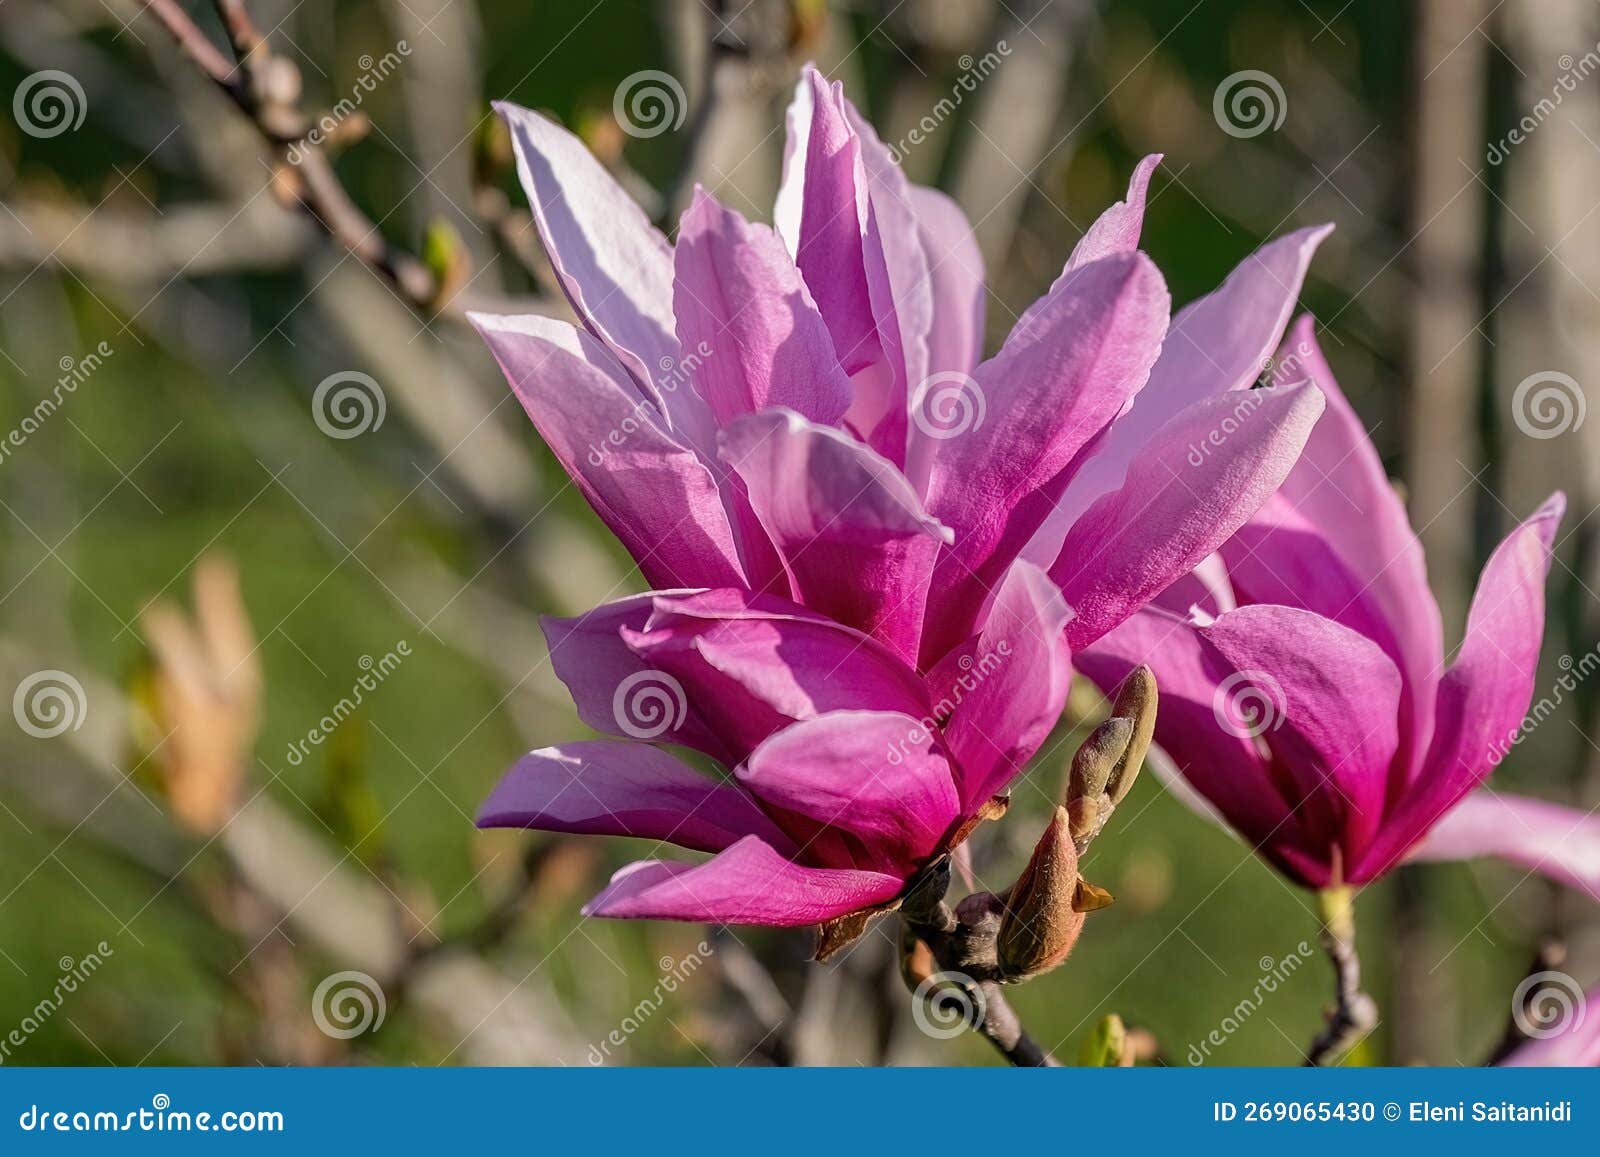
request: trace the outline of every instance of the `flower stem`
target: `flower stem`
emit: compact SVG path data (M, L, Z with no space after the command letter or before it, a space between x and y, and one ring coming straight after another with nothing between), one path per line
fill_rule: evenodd
M1328 1015L1325 1027L1312 1044L1305 1063L1311 1066L1325 1066L1337 1063L1345 1053L1376 1027L1379 1018L1376 1003L1361 988L1361 967L1356 948L1356 932L1352 889L1340 884L1320 891L1318 897L1322 925L1321 942L1333 966L1335 977L1335 1005Z
M938 977L959 987L964 998L952 1001L973 1029L985 1037L1009 1063L1019 1067L1057 1067L1061 1063L1029 1034L1001 989L995 943L1001 909L1000 899L984 892L966 898L956 910L942 898L949 879L947 866L941 878L936 876L909 895L900 912L909 929L928 949ZM940 999L936 991L930 999Z

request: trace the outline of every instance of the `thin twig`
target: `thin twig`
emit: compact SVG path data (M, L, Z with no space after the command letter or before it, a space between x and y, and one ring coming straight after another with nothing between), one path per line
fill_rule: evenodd
M949 866L947 860L912 891L900 911L909 928L929 949L940 979L959 991L934 993L930 999L965 1016L973 1029L985 1037L1012 1064L1019 1067L1060 1067L1060 1062L1028 1033L1002 991L995 945L1003 905L999 898L987 892L970 895L955 909L942 898L949 882Z
M1309 1066L1333 1065L1351 1048L1375 1028L1378 1022L1377 1005L1370 996L1361 990L1361 967L1355 944L1356 933L1352 893L1348 887L1339 886L1323 890L1319 895L1323 918L1321 941L1333 965L1335 976L1335 1005L1329 1014L1324 1028L1311 1045L1306 1061Z
M231 64L175 0L144 0L144 7L162 23L188 57L242 110L277 155L277 190L291 198L324 233L389 282L409 303L426 312L458 315L487 305L468 289L449 294L442 292L441 279L412 254L390 243L347 193L323 149L304 138L311 122L300 107L300 75L292 61L271 51L264 37L250 19L242 0L214 0L237 59ZM532 302L527 308L542 312L542 303Z

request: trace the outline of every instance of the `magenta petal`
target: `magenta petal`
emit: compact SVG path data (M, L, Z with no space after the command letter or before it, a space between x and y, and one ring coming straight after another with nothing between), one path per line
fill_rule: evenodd
M743 787L759 799L810 860L838 866L882 870L905 877L940 848L961 810L950 767L933 736L916 717L883 711L837 711L799 722L767 739L735 773Z
M1292 879L1316 888L1329 882L1325 860L1306 856L1305 826L1271 773L1268 761L1246 727L1225 729L1219 705L1228 693L1221 683L1230 673L1204 645L1192 624L1159 610L1146 608L1073 657L1077 668L1108 693L1140 662L1152 666L1160 691L1156 740L1191 787L1216 809L1229 826Z
M1600 903L1600 815L1537 799L1481 790L1468 793L1407 856L1408 860L1443 861L1494 856L1549 877Z
M562 287L586 327L607 344L647 394L664 407L668 425L693 446L708 446L712 428L704 405L692 390L659 391L653 386L664 367L674 366L679 353L672 313L672 247L576 136L541 115L508 102L494 104L511 131L520 179L538 229Z
M1544 589L1555 532L1565 508L1565 497L1558 492L1506 537L1485 565L1469 611L1466 634L1455 660L1439 683L1433 739L1425 765L1394 809L1378 843L1359 867L1360 879L1371 879L1387 870L1489 772L1520 727L1532 697L1544 624Z
M1099 499L1072 527L1051 572L1075 612L1067 637L1079 649L1116 625L1213 552L1255 512L1287 476L1324 405L1321 395L1310 384L1232 392L1195 403L1158 431L1132 460L1123 487Z
M841 431L810 423L791 411L771 410L740 418L721 431L719 443L723 457L745 482L752 509L787 566L797 601L872 635L914 664L921 629L924 595L938 545L951 539L949 530L928 514L905 478L892 464Z
M563 322L541 317L474 314L469 317L490 348L531 421L597 513L622 542L653 587L744 585L745 577L718 484L702 459L664 427L658 408L638 392L618 363L592 335Z
M672 600L661 600L644 630L623 629L623 640L653 669L671 678L697 716L705 720L737 762L770 735L796 721L843 708L865 706L921 716L926 710L924 691L914 673L880 645L853 630L824 619L752 615L716 617L674 613Z
M597 740L572 743L528 752L507 772L480 808L476 823L480 828L511 827L570 833L629 836L666 841L692 850L719 851L747 835L757 835L780 848L793 847L750 797L735 784L714 781L659 750L637 743Z
M1376 643L1320 615L1293 607L1264 605L1236 608L1197 631L1236 673L1224 682L1234 701L1218 703L1226 719L1256 730L1292 783L1284 786L1316 835L1340 846L1343 864L1355 864L1363 854L1383 818L1390 765L1398 744L1396 719L1402 679L1393 661Z
M932 319L928 339L928 372L970 373L982 357L986 300L984 263L970 224L956 202L937 190L912 185L909 189L931 281ZM913 389L920 379L912 379Z
M850 382L837 360L828 331L787 250L767 226L752 224L698 189L692 205L682 218L675 255L675 307L678 336L686 357L694 356L692 377L720 425L744 414L775 405L787 406L822 425L836 424L851 403Z
M548 644L552 669L569 690L581 720L599 732L653 742L678 744L700 750L730 765L733 760L724 739L713 732L681 687L647 665L622 639L622 631L643 629L655 609L654 594L649 593L604 604L575 618L541 617L540 622Z
M1051 523L1060 532L1100 496L1120 485L1131 472L1131 463L1155 430L1185 408L1202 399L1249 386L1261 373L1278 345L1295 304L1311 257L1332 226L1303 229L1267 244L1240 264L1217 291L1186 306L1175 317L1147 384L1092 457L1075 476L1061 500L1061 519ZM1054 539L1047 536L1037 552L1030 550L1029 558L1050 555Z
M1026 328L1019 326L996 357L979 366L972 379L951 385L969 409L961 426L939 431L943 436L934 442L927 496L928 510L955 531L955 544L939 558L928 603L933 613L922 651L925 661L941 655L969 634L989 594L1046 517L1080 454L1139 390L1160 350L1170 302L1162 276L1143 254L1111 257L1072 274L1056 287ZM922 399L915 416L921 425L943 402L932 393Z
M1354 580L1355 589L1313 581L1293 603L1341 619L1386 646L1405 675L1401 727L1405 764L1398 769L1400 785L1416 774L1431 736L1435 693L1443 657L1440 612L1428 585L1421 545L1361 420L1339 388L1316 343L1312 318L1298 318L1278 354L1275 373L1277 380L1311 380L1325 395L1328 407L1307 442L1300 461L1278 494L1223 552L1239 589L1257 588L1306 565L1303 536L1275 534L1276 528L1290 524L1313 529L1339 557L1339 571ZM1286 601L1258 590L1248 596L1253 602ZM1298 522L1284 514L1291 509Z
M1062 629L1071 614L1055 585L1042 570L1027 562L1017 562L1007 573L985 624L973 647L959 651L954 663L942 662L929 677L937 712L953 703L944 738L958 765L963 806L969 814L1007 786L1022 771L1058 721L1071 681L1071 654Z
M788 927L810 925L894 900L903 886L901 878L877 872L806 867L793 863L757 837L749 835L702 865L648 861L630 865L614 875L610 884L584 908L584 914L616 918L649 918L725 924Z
M1144 157L1130 178L1126 199L1115 203L1102 213L1079 240L1059 276L1046 294L1024 311L1017 324L1018 328L1025 329L1035 321L1038 312L1073 272L1092 262L1114 255L1136 251L1141 234L1148 182L1161 158L1160 153Z

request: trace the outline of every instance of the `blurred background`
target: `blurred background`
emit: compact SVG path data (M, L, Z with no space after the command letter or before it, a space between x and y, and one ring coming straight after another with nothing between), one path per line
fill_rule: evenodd
M780 168L782 111L801 62L814 58L896 146L913 178L948 190L976 223L990 274L991 351L1147 152L1161 152L1143 238L1180 304L1210 290L1261 241L1307 223L1335 221L1304 292L1330 359L1410 504L1454 647L1478 568L1497 539L1557 485L1568 490L1540 688L1557 708L1499 769L1497 783L1588 807L1600 800L1595 687L1555 681L1596 643L1594 529L1600 424L1582 420L1600 377L1600 6L1589 0L855 0L253 0L231 28L202 0L6 0L0 17L0 349L0 689L14 705L0 732L0 1061L7 1063L994 1063L982 1040L921 1032L894 969L892 920L828 966L807 965L808 934L584 920L578 908L639 847L471 827L476 804L519 752L585 733L548 668L536 620L639 588L638 577L554 464L461 315L469 306L562 312L487 101L504 98L545 111L575 130L669 229L695 182L768 221ZM1016 995L1029 1027L1066 1056L1106 1012L1148 1032L1164 1064L1299 1063L1330 994L1311 902L1144 776L1086 868L1119 902L1094 918L1068 966ZM1600 976L1596 913L1521 872L1489 864L1407 869L1361 896L1363 959L1386 1019L1356 1062L1482 1063L1505 1031L1511 991L1535 962L1556 960L1587 985ZM1058 738L974 848L981 878L1011 879L1058 791L1070 728L1102 708L1085 688ZM229 41L265 37L261 68L235 70ZM287 140L311 127L321 146L285 165ZM1525 414L1530 377L1556 407Z

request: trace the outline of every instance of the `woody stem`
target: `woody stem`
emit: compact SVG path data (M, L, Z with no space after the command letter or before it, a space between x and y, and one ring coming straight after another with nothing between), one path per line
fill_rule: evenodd
M900 912L909 929L926 945L942 978L959 990L959 994L934 992L929 998L961 1012L973 1029L985 1037L1009 1063L1019 1067L1058 1067L1061 1063L1028 1033L1000 987L995 945L999 910L998 900L984 892L966 899L958 912L941 898L949 877L947 867L942 880L933 880L908 897ZM992 905L982 904L980 896L996 902Z
M1361 967L1355 944L1356 934L1352 893L1349 887L1341 885L1317 893L1322 920L1321 942L1333 966L1335 977L1335 1007L1329 1012L1325 1026L1313 1042L1307 1055L1306 1065L1327 1066L1337 1063L1345 1053L1375 1028L1378 1022L1377 1005L1361 988Z

